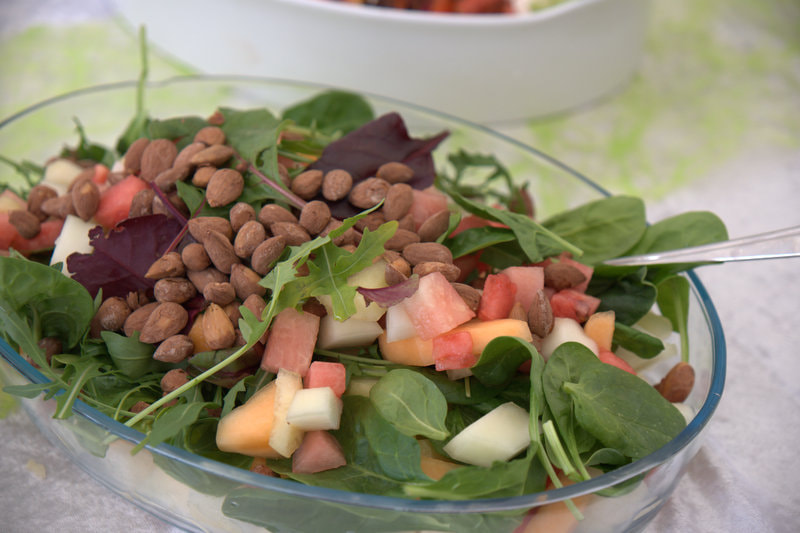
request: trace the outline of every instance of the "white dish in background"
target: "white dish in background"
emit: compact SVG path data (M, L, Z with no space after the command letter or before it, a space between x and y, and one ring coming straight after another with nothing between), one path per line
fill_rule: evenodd
M630 80L639 64L646 32L650 0L571 0L533 13L462 15L400 10L321 0L231 0L211 6L187 0L116 0L119 13L133 26L146 25L149 40L166 52L208 74L248 74L320 83L402 99L478 122L500 122L531 118L565 111L614 93Z

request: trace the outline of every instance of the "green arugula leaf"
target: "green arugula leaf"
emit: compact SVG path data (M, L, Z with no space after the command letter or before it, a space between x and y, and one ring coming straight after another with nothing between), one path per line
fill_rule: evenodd
M152 446L156 446L173 438L196 422L206 409L217 407L214 403L199 401L183 403L167 408L161 411L153 422L152 428L145 439L138 444L135 449L140 449L146 444Z

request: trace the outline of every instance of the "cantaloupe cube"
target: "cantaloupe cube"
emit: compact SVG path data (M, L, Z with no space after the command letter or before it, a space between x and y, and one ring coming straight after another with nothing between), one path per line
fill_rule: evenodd
M333 391L330 387L317 387L298 390L295 394L287 413L286 419L289 424L305 431L324 430L331 430L338 429L342 412L343 402Z
M273 427L269 437L269 445L283 457L290 457L300 445L303 439L304 430L290 424L287 419L289 408L296 393L302 389L302 378L298 373L280 368L274 381L276 390L274 405L274 418Z
M420 466L424 474L434 480L438 481L448 472L454 469L463 466L456 463L442 459L435 458L433 457L421 456L420 461Z
M514 319L500 319L488 321L474 320L461 325L452 330L451 333L465 331L470 334L473 344L473 354L480 355L488 343L495 338L502 336L516 336L531 342L532 338L527 322ZM412 366L428 366L434 364L433 340L422 340L417 336L394 342L387 342L385 333L378 338L380 351L383 358L396 363Z
M615 327L615 312L612 310L597 312L593 313L584 325L584 331L586 335L596 342L599 349L610 351L611 349Z
M274 412L276 393L276 388L274 380L258 391L244 404L235 408L219 420L215 439L219 450L257 457L279 458L280 454L268 444L274 424Z
M489 467L495 461L508 461L530 445L530 436L528 428L529 420L529 413L511 401L497 407L465 428L454 437L444 446L443 450L454 459L468 464Z

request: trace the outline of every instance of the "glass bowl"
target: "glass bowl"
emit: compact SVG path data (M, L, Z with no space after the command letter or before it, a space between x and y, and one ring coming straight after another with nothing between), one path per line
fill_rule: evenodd
M566 531L640 531L658 513L701 445L704 432L723 391L726 361L723 333L716 311L699 279L690 271L691 295L689 316L690 360L696 372L696 384L685 404L694 415L686 427L672 442L652 454L619 469L564 488L517 497L463 501L412 500L311 487L246 471L166 445L148 446L133 456L130 451L144 436L78 400L69 419L53 419L54 400L22 399L21 404L41 431L64 454L100 482L132 502L164 520L191 531L245 531L266 529L276 532L343 531L532 531L535 523L528 520L548 509L560 513ZM443 165L446 154L461 148L496 155L518 179L527 178L540 217L607 195L600 186L549 156L491 130L451 116L390 99L366 95L377 115L391 110L400 112L415 137L447 129L452 133L437 151L437 165ZM112 146L134 112L136 83L128 82L89 88L48 99L0 122L0 152L40 163L76 139L76 116L89 139ZM210 114L219 105L244 108L267 107L277 112L326 88L320 85L262 78L205 76L176 78L149 84L145 105L151 116L163 118L183 114ZM6 384L40 383L46 378L0 338L0 379ZM575 522L562 502L568 498L578 502L585 519Z

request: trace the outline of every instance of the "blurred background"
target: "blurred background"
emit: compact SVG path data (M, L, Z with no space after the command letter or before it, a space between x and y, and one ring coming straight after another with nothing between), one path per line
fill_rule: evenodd
M650 0L633 75L604 94L572 108L491 123L493 127L562 160L612 192L639 195L648 201L648 217L653 221L684 210L712 210L726 222L732 238L800 224L800 3L795 0ZM728 376L725 393L704 446L675 494L647 531L797 531L800 527L800 502L791 473L800 432L800 364L797 357L800 259L707 266L698 271L720 313L728 344ZM111 0L1 0L0 5L0 117L6 117L47 97L88 86L136 78L140 69L136 29ZM15 516L12 532L59 528L63 531L110 531L124 519L130 531L170 531L169 527L107 492L71 465L63 463L36 431L5 399L0 405L12 413L0 422L0 455L5 457L0 494L0 517ZM154 31L149 65L151 81L210 69L156 40ZM82 499L98 503L96 513L70 505L78 482ZM177 33L189 37L193 13L173 22ZM224 32L211 24L202 28L210 47ZM233 3L195 3L195 10L228 10ZM153 28L165 15L157 9L151 13ZM212 73L267 74L262 72L234 72L232 68ZM603 31L615 32L614 22L604 22ZM303 21L297 21L297 38L303 38ZM42 508L48 509L48 522L39 522Z

